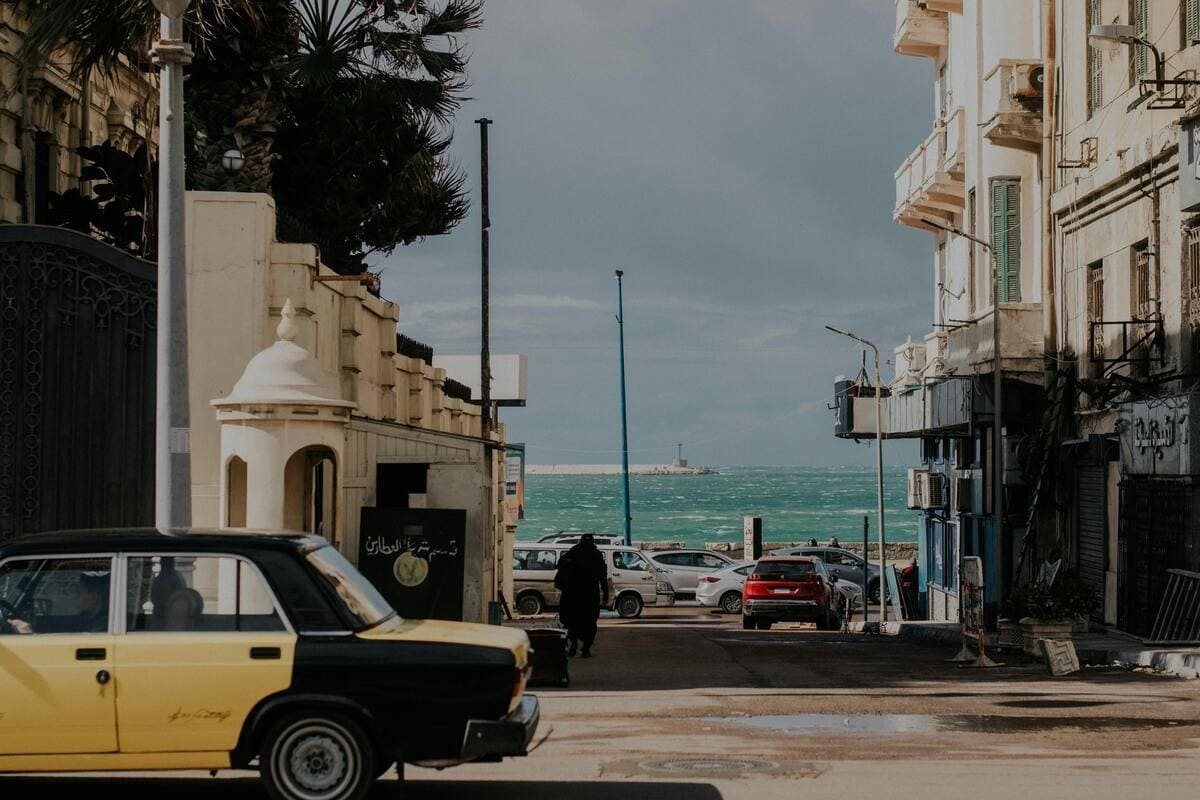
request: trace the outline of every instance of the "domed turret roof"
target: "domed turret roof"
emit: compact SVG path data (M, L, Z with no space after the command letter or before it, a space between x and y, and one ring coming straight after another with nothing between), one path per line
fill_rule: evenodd
M252 358L228 397L213 401L214 406L249 404L258 405L280 405L331 406L353 408L355 404L341 399L339 390L330 382L313 354L293 341L299 332L294 320L295 312L290 297L285 303L277 330L278 340Z

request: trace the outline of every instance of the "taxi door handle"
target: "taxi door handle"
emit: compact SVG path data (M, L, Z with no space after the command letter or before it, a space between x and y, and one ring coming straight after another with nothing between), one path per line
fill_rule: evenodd
M75 657L77 661L101 661L106 660L106 648L78 648L75 652Z
M279 660L281 657L281 649L278 647L252 647L250 650L250 658L256 660Z

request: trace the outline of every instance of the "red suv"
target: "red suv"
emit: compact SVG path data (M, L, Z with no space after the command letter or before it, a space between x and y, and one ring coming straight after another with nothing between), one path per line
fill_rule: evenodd
M759 560L753 572L747 577L743 592L743 628L767 630L777 621L795 621L814 622L819 630L838 630L841 626L841 618L834 601L833 582L820 560L806 557L767 557Z

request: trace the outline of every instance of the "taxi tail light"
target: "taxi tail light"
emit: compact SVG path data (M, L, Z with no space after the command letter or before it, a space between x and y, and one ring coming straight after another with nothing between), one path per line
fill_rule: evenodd
M515 668L515 677L512 695L512 699L516 700L520 698L524 692L528 681L532 673L532 666L528 661L526 663Z

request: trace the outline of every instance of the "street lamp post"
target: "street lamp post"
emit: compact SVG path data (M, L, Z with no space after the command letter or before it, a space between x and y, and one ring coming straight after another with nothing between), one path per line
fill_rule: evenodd
M875 377L875 404L877 456L876 460L877 474L877 513L879 536L880 580L880 617L881 627L886 624L888 616L887 608L886 555L886 541L883 490L883 463L882 450L883 442L882 419L882 388L879 351L876 345L852 332L832 326L825 325L831 332L851 338L870 348L874 353ZM868 562L866 552L863 553L865 566ZM865 577L869 571L864 565ZM864 609L868 599L864 596Z
M619 349L622 440L623 519L625 547L631 546L631 524L627 417L624 341L623 328L623 271L617 269L615 273L618 284L618 313L617 318L619 330Z
M191 61L192 49L183 39L183 15L191 0L152 0L161 15L159 40L151 50L153 61L160 65L157 333L155 488L155 525L160 528L183 528L191 525L190 431L186 289L183 85L183 66Z

